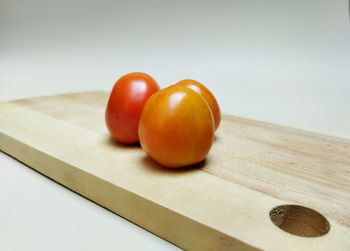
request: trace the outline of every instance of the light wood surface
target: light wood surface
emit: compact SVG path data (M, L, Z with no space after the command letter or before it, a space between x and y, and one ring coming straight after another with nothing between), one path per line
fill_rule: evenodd
M244 250L257 249L280 250L350 250L350 140L338 138L262 122L224 115L213 146L206 160L194 167L175 170L162 167L146 156L139 146L127 146L116 143L108 135L104 122L104 112L109 93L101 92L86 92L5 102L0 104L0 149L43 174L148 230L187 250ZM289 206L275 224L270 220L270 210L282 204L295 204L311 208L327 219L326 223L306 209L296 210L294 215ZM297 233L319 233L318 228L324 228L326 234L319 237L301 237L284 231L275 225L284 226ZM283 215L293 215L287 219L282 223Z

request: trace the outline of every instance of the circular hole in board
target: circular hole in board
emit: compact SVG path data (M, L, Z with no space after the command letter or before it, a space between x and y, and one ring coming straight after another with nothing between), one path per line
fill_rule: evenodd
M287 232L298 236L307 237L315 237L322 236L328 233L330 229L330 225L327 219L322 215L316 211L312 209L305 207L297 205L290 205L281 205L274 208L269 213L271 221L278 227L283 230Z

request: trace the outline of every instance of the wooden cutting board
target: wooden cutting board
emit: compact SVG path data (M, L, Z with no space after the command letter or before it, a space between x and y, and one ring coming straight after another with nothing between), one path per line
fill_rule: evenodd
M13 101L0 104L0 149L6 153L83 196L90 199L161 237L187 250L244 250L257 249L280 250L350 250L350 140L333 137L228 115L224 115L212 148L205 161L193 167L174 170L165 168L157 164L146 155L139 146L126 146L114 142L107 132L104 121L104 113L108 97L107 92L87 92ZM290 204L300 206L283 206L273 210L277 206Z

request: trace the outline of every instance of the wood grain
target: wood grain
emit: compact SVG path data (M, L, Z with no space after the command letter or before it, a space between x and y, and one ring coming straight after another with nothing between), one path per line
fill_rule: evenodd
M164 168L148 158L139 146L127 146L116 143L108 135L104 122L104 112L108 96L106 92L86 92L5 102L0 104L0 149L67 187L141 226L183 248L190 250L243 250L258 249L281 250L350 250L350 144L349 140L232 116L224 115L212 149L204 162L192 167L175 170ZM274 225L269 218L270 209L283 204L295 204L308 207L325 216L330 225L330 232L320 237L300 237L283 231Z

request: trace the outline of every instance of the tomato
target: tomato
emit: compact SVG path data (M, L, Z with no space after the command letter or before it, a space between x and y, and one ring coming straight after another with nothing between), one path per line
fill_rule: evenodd
M122 143L131 144L139 142L138 131L138 127L141 113L144 106L147 101L153 94L159 90L159 86L154 79L145 73L135 72L126 75L120 78L115 84L110 95L105 114L105 121L108 129L113 138Z
M219 105L214 96L204 85L199 82L195 80L187 79L181 81L176 84L185 87L190 88L200 94L208 103L212 111L214 119L215 125L215 130L217 129L220 123L221 119L221 114Z
M214 120L209 106L205 100L197 93L191 89L178 86L171 86L156 93L149 99L145 106L141 115L139 127L139 134L141 147L149 156L162 165L173 168L191 165L199 162L205 158L209 151L213 142L215 130Z

